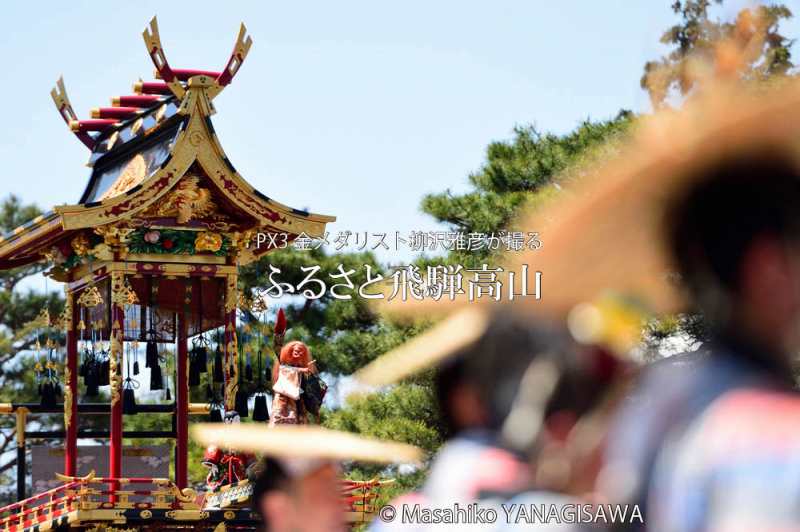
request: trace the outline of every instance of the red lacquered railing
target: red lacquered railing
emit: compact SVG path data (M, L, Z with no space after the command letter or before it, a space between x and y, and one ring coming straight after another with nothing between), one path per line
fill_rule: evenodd
M156 478L120 478L96 477L91 474L82 478L66 478L63 485L18 502L9 505L0 509L0 531L15 532L34 525L51 521L78 510L110 509L150 509L199 510L196 493L192 490L181 490L170 479ZM139 484L152 484L154 489L122 489ZM130 497L138 497L144 500L132 501ZM121 489L107 489L110 484Z
M0 509L0 530L13 532L22 528L57 518L70 512L77 508L76 503L78 499L77 491L83 484L79 481L71 481L60 486L4 507Z

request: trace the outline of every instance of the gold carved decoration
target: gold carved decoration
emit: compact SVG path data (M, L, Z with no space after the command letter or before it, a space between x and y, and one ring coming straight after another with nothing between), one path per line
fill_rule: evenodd
M231 410L235 408L235 397L239 382L239 365L238 340L235 328L231 323L226 328L229 337L229 341L226 345L226 366L225 370L228 375L225 386L225 406L227 410Z
M29 323L29 325L40 328L46 328L50 326L50 314L48 308L42 308L36 318Z
M85 233L80 233L72 239L70 244L73 250L77 255L82 257L88 255L90 250L90 243L88 238Z
M48 250L43 253L45 258L48 262L54 266L59 266L67 260L60 248L53 246Z
M122 351L121 332L115 323L115 331L112 336L111 347L109 355L109 381L111 385L111 403L112 407L116 405L120 399L120 392L122 380L118 370L120 358Z
M256 234L255 229L242 232L233 232L228 234L231 244L231 251L236 258L240 266L244 266L254 262L257 258L252 248L252 242Z
M61 325L63 330L70 333L73 329L74 303L74 295L72 291L65 287L65 304L63 312L61 316Z
M171 491L173 495L174 495L177 501L184 503L194 503L197 497L197 493L194 489L190 488L186 488L180 489L177 485L171 484Z
M238 306L240 309L260 314L269 309L265 299L256 295L255 298L244 293L239 294L239 301ZM247 331L249 325L244 325L245 331Z
M65 308L59 316L54 324L55 327L68 332L72 329L71 322L71 314Z
M124 284L125 296L126 300L126 304L131 305L138 305L140 302L138 297L135 291L126 277Z
M128 290L129 286L125 281L125 277L123 272L113 272L111 278L111 296L112 304L123 307L128 304L129 298Z
M195 240L195 247L196 251L203 251L216 252L221 249L223 242L223 236L213 232L206 231L198 233L198 234Z
M71 424L71 419L73 400L72 389L70 385L71 381L71 373L68 365L65 365L65 370L64 377L65 381L64 392L64 424L65 430L68 430Z
M18 447L24 448L25 444L25 431L27 419L27 415L31 412L28 408L24 407L20 407L16 409L16 438Z
M104 300L98 288L94 285L84 290L78 300L78 304L83 307L88 308L93 308L103 304Z
M93 247L89 252L92 256L98 260L103 261L112 261L114 258L114 253L112 249L109 245L104 243L100 243Z
M101 201L122 194L141 183L145 179L147 172L147 165L145 159L141 154L136 154L127 164L111 187L98 199Z
M127 238L133 230L129 228L123 228L111 225L104 225L94 229L94 232L98 235L103 237L104 243L113 248L122 246L127 242Z
M178 224L184 224L196 218L210 217L217 212L217 206L214 201L210 190L199 186L200 177L188 174L182 178L170 192L159 201L153 209L149 209L147 214L168 217L175 217Z
M228 275L226 281L225 308L226 313L230 313L235 311L239 302L238 291L238 277L235 275Z
M75 482L88 483L93 481L96 477L96 473L93 468L86 476L80 477L63 475L62 473L55 472L56 479L64 483L69 482Z
M109 357L109 380L111 387L111 401L112 407L117 404L121 397L121 392L122 378L119 370L123 349L123 325L118 318L119 312L112 311L113 321ZM127 297L124 272L116 271L111 274L111 293L112 304L123 308L127 301Z
M238 385L238 354L237 343L238 341L235 328L235 317L232 324L226 316L227 325L225 329L228 340L225 346L225 372L227 376L224 395L226 408L230 409L234 408L235 396L236 389ZM238 275L229 275L226 279L225 310L227 315L235 314L239 302L238 279Z

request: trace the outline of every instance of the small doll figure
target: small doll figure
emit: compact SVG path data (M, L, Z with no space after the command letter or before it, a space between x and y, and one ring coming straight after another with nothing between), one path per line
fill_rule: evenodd
M247 478L246 471L255 461L255 456L249 453L224 449L214 445L210 445L206 448L203 459L202 464L209 469L206 479L206 485L209 490L213 491L222 486L232 484ZM224 422L228 424L240 424L240 417L234 412L227 413Z
M272 375L274 396L270 421L271 426L282 424L308 424L308 414L301 396L303 392L303 384L304 378L317 372L314 362L310 357L309 349L302 341L290 341L280 350L279 365L274 366Z

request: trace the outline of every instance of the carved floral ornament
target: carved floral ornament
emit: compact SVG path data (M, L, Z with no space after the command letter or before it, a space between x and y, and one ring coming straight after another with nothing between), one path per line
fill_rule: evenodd
M223 238L221 234L210 232L199 232L195 240L195 247L196 251L202 251L217 252L222 248Z

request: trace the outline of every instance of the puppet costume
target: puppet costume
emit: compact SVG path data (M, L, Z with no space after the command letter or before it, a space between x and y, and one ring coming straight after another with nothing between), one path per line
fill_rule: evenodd
M272 406L272 414L269 425L286 424L307 424L307 416L300 400L302 375L297 367L281 364L278 369L278 377L273 386L274 396Z
M311 372L311 362L309 349L303 342L293 341L286 344L280 351L279 364L273 371L273 390L274 394L269 426L284 424L308 424L308 419L307 411L302 399L304 376Z

